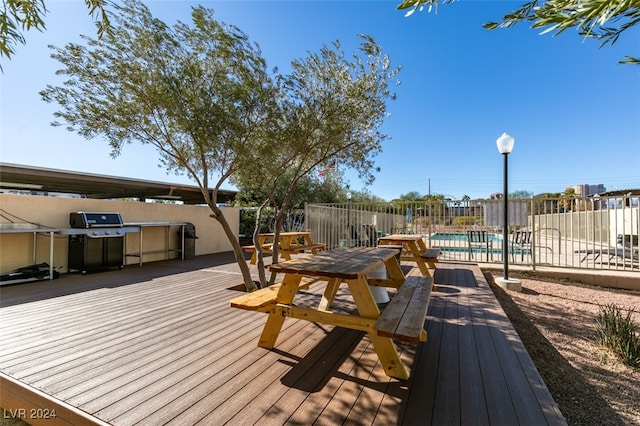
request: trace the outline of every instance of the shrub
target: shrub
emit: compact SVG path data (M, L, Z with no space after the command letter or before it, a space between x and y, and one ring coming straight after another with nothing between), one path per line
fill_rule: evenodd
M634 309L628 310L626 316L623 316L622 309L615 305L611 304L600 307L600 313L597 318L597 328L596 328L598 343L602 346L608 348L626 364L634 368L640 368L640 338L636 330L636 326L632 320L632 316Z
M477 218L473 216L459 216L461 217L456 217L453 221L453 225L460 226L464 226L466 227L474 225L478 219L479 218Z

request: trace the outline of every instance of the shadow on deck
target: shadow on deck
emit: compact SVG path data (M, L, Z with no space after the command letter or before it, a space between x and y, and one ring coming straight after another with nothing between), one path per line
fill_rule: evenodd
M0 356L2 404L7 408L57 408L57 424L166 424L407 424L567 424L521 342L477 266L441 262L434 278L439 290L433 293L426 321L428 341L417 345L398 344L402 359L409 367L411 379L404 381L387 377L378 363L369 338L363 333L288 318L274 350L267 350L256 346L265 318L264 314L231 309L228 301L239 293L230 289L243 281L230 253L179 261L155 262L114 271L86 275L70 274L53 281L1 287L2 352ZM335 303L347 310L354 308L346 291L340 291ZM313 286L298 297L312 301L320 297L322 287Z

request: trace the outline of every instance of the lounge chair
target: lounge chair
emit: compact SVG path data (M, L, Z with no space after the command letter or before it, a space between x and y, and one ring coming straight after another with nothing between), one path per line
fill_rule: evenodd
M490 238L489 234L485 231L467 231L468 246L469 260L474 259L474 250L479 249L481 253L483 249L486 250L487 256L487 261L489 260L489 256L491 256L491 260L493 260L493 242Z
M362 227L363 229L360 235L360 245L367 247L374 247L378 245L378 233L375 225L369 224L363 224Z
M595 254L593 261L597 260L601 255L610 256L608 260L610 263L612 258L619 258L623 260L629 260L633 263L639 263L639 256L638 252L631 249L623 248L615 248L599 249L577 250L576 253L584 253L585 255L580 262L584 262L590 255Z
M517 251L519 250L521 257L521 262L523 261L525 253L529 255L531 254L531 241L532 231L528 230L516 230L512 235L511 244L511 248L512 260L515 261L515 256Z
M346 230L346 246L348 247L352 247L359 246L361 237L360 233L355 225L347 225Z
M623 262L630 261L632 265L639 263L639 254L638 245L633 245L630 239L628 241L624 239L622 235L618 235L616 247L605 248L603 249L598 249L576 250L575 253L582 253L586 255L581 259L580 263L584 262L590 255L595 255L593 258L594 262L601 256L609 256L608 262L611 263L611 259L621 259Z

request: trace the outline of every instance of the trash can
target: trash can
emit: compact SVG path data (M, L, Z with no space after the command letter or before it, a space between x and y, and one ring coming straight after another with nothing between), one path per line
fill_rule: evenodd
M385 287L371 286L370 288L372 295L374 299L377 304L381 304L388 303L390 300L389 295Z
M196 233L195 227L192 223L186 222L184 226L184 259L191 259L195 258L195 242L197 238ZM181 230L178 233L181 238Z

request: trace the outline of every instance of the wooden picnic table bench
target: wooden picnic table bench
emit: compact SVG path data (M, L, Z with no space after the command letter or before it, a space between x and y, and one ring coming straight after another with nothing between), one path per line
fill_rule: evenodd
M309 257L301 257L271 265L271 271L284 274L282 282L278 285L265 288L234 298L231 302L231 307L267 313L268 318L258 343L259 347L270 348L274 347L285 319L288 317L353 329L367 332L386 374L401 379L408 379L408 373L400 358L393 341L416 342L426 340L426 332L423 328L432 282L432 277L410 277L405 279L396 256L397 250L380 247L376 248L363 247L332 250ZM322 298L317 307L302 306L293 303L295 295L301 289L316 281L326 283ZM357 309L357 314L331 311L331 306L342 283L347 284ZM385 286L399 289L382 313L371 292L370 285ZM377 278L367 279L368 274L372 274L382 266L385 273Z
M424 325L430 297L433 286L433 279L430 277L411 276L406 278L405 282L400 286L388 305L384 308L374 327L379 335L389 337L395 340L410 342L427 341L427 335L424 329Z
M276 299L282 283L280 282L254 291L232 299L230 303L231 307L247 310L263 312L268 311L272 309L272 305L276 303ZM297 289L308 289L311 284L316 282L320 279L317 277L304 277L300 282Z
M297 254L306 252L310 252L316 255L319 250L323 250L327 247L325 243L314 243L312 244L298 245L294 246L284 247L280 248L280 251L285 252L292 254Z
M440 248L427 248L422 254L421 252L421 256L433 270L434 269L436 268L436 264L438 261L438 257L440 254Z

